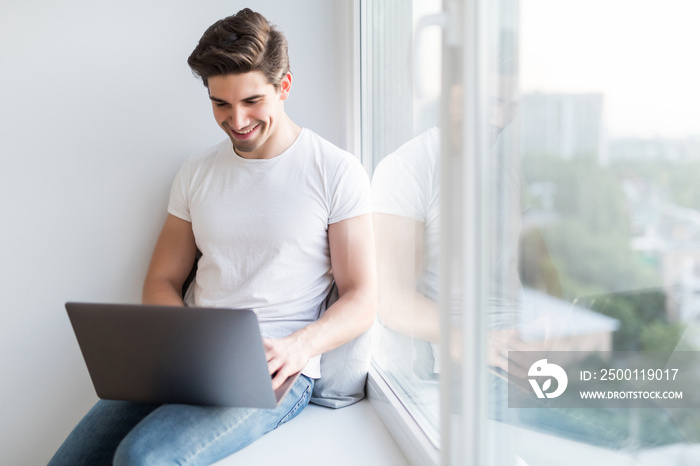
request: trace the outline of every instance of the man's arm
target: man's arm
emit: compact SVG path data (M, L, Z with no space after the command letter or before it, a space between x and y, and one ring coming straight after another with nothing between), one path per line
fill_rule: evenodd
M182 298L182 287L194 264L197 249L195 242L191 223L169 214L155 247L144 284L142 298L143 304L172 305L184 305Z
M366 214L329 225L328 233L332 270L339 294L339 298L323 315L320 319L285 338L264 340L270 374L278 373L273 379L273 388L277 388L291 375L303 369L310 358L328 351L350 341L370 328L374 321L376 309L377 294L374 239L371 214Z
M377 262L379 289L378 317L385 326L402 334L435 343L439 342L440 322L437 304L417 291L418 280L423 266L424 223L410 218L386 214L374 214L374 226L377 251Z
M424 223L410 218L386 214L374 214L374 222L377 251L377 260L379 295L378 317L385 326L404 335L434 343L440 343L440 318L437 304L417 291L418 278L422 269L423 253ZM530 349L519 340L516 329L489 331L487 340L488 364L508 371L508 351L518 350L523 351ZM451 358L458 362L462 357L462 337L458 328L453 328L451 340ZM518 369L515 373L519 376L523 373Z

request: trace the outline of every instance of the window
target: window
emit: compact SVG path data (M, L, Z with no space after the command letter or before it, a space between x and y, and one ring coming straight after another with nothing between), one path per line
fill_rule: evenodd
M520 144L522 172L523 227L520 236L520 276L524 286L525 312L521 312L521 336L532 346L554 352L578 351L594 354L612 350L621 355L634 354L644 361L651 352L664 352L664 362L690 357L682 351L696 351L694 288L699 250L692 233L696 215L700 212L700 197L696 197L697 184L688 177L700 163L700 123L695 110L682 103L695 101L698 68L685 58L699 34L687 21L699 8L692 2L677 1L661 5L648 2L594 2L523 0L521 4L521 63ZM526 410L518 417L521 424L535 432L601 448L618 462L624 455L652 465L659 448L666 450L668 464L684 464L682 457L699 461L697 453L691 455L689 444L698 443L700 424L690 420L692 412L660 402L656 406L605 408L583 403L582 408ZM663 389L686 389L686 408L693 405L690 387L668 381ZM541 333L542 321L550 327L548 335ZM615 362L622 368L629 362L624 358Z
M414 48L414 31L420 18L440 11L440 1L363 1L364 77L363 140L364 156L372 161L375 210L375 229L377 233L380 286L379 325L375 333L375 365L402 404L435 449L439 446L439 372L436 355L439 338L439 320L437 307L439 222L439 200L435 189L439 189L439 168L436 164L439 156L440 48L440 31L436 28L425 28Z
M695 384L700 378L697 362L700 273L700 183L700 108L695 103L699 69L689 57L700 33L690 22L699 8L686 0L667 3L552 0L446 1L444 14L439 1L362 1L363 54L363 156L371 158L381 292L375 368L408 418L440 453L440 464L590 464L595 457L605 464L621 464L633 460L654 465L661 447L669 465L700 458L691 448L700 441L700 426L692 409L700 406ZM540 366L524 358L534 354L562 366L568 374L568 396L585 387L606 388L584 377L583 364L615 364L632 372L634 361L664 370L677 362L689 378L666 389L685 390L682 404L609 405L584 400L561 406L543 394L567 389L558 377L541 378L528 372ZM517 364L523 364L522 388L513 383Z

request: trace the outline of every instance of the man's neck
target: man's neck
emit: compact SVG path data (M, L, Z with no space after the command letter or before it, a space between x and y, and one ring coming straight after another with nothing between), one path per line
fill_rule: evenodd
M272 159L282 154L295 142L299 135L302 128L295 123L285 114L280 122L278 121L273 134L259 147L253 151L249 152L240 152L234 149L238 156L248 159Z

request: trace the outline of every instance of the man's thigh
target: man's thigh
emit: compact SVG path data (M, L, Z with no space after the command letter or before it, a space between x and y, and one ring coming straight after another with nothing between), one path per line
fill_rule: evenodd
M72 431L49 463L50 466L71 466L107 464L111 463L114 453L121 442L134 427L160 406L155 404L121 401L99 400Z
M160 464L170 462L174 464L211 464L239 450L298 414L308 404L313 388L313 380L301 375L295 384L279 406L273 409L208 407L185 405L163 405L153 412L134 428L121 444L114 459L114 465Z

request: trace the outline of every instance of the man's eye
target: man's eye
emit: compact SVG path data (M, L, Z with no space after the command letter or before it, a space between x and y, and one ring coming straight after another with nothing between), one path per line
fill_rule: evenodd
M228 106L228 103L220 102L215 102L215 104L216 106L222 108L220 107L224 107Z
M253 100L247 101L245 102L249 105L254 105L259 103L260 101L258 98L257 100Z

